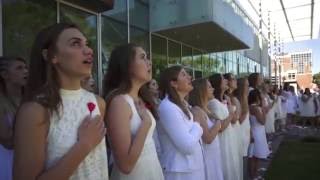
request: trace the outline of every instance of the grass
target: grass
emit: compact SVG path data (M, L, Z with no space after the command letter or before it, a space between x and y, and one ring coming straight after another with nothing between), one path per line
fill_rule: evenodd
M314 140L317 138L307 138L309 139L298 140L284 141L280 146L275 156L270 165L266 174L266 180L320 180L320 141Z

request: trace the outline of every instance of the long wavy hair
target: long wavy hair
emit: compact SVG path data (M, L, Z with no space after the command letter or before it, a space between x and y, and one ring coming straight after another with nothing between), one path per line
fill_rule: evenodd
M26 92L25 96L24 101L36 101L49 110L50 113L54 112L58 112L59 107L62 101L59 92L60 84L57 72L52 62L52 60L57 52L57 42L60 35L64 30L69 29L76 29L80 30L76 25L67 23L58 23L41 30L37 35L32 47L30 58L30 65L29 76L26 88ZM47 55L48 56L44 57L43 51L47 50Z
M237 89L233 92L235 93L233 93L235 97L237 97L240 102L241 106L242 113L247 113L249 111L248 102L248 86L245 85L245 83L247 80L247 78L245 77L241 78L240 77L237 81Z
M130 68L134 61L136 54L136 48L142 47L133 43L121 45L114 49L111 53L109 60L108 66L108 70L104 77L103 84L103 96L106 100L106 109L108 109L110 103L115 96L121 94L125 94L129 92L132 88L132 84L130 72ZM156 118L158 117L155 104L153 102L152 97L148 89L140 88L138 94L141 99L146 103L151 105L149 109Z
M186 116L190 119L191 117L189 113L187 105L186 106L180 98L177 91L175 89L171 84L172 81L177 81L179 73L182 71L183 67L181 66L172 66L168 68L161 72L160 77L159 87L160 93L160 97L161 99L165 98L166 95L168 95L169 100L175 104L183 111Z
M213 96L221 102L224 100L224 96L223 95L221 100L221 94L222 96L224 92L223 91L221 88L221 85L224 79L224 78L221 74L217 73L214 74L209 77L209 81L214 89L215 89L213 94L215 95Z

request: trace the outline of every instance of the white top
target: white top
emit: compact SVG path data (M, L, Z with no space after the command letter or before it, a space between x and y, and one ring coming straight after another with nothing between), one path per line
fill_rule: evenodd
M240 180L242 177L242 173L239 171L242 171L239 160L241 156L241 160L243 158L242 157L239 153L239 148L237 140L235 137L238 136L238 135L235 130L230 123L227 128L222 131L219 135L220 144L221 152L222 168L223 172L223 176L225 180ZM229 115L229 112L226 101L223 103L218 100L214 98L214 99L210 100L208 104L208 109L214 114L221 120L225 120Z
M154 180L162 180L164 179L161 167L158 159L155 145L153 135L155 128L156 124L155 120L153 116L149 110L147 111L151 118L152 124L149 130L141 153L137 161L132 170L129 174L123 174L117 167L115 163L112 172L111 179L118 180L139 180L143 179ZM130 118L131 137L135 137L135 136L141 125L142 121L138 112L135 106L133 98L127 94L123 96L124 98L130 106L132 113L131 120Z
M194 122L192 114L189 112L191 118L189 119L180 108L166 97L161 102L159 106L159 116L158 133L159 139L162 149L162 153L160 161L165 173L166 172L192 172L195 170L199 170L203 165L203 159L201 147L200 142L203 131L201 127L198 122Z
M45 164L47 169L55 165L73 146L77 142L78 134L78 129L83 121L90 113L87 107L87 103L90 102L94 103L96 107L92 113L92 118L96 115L100 114L99 107L96 98L94 94L83 89L75 90L62 90L61 88L60 93L62 101L62 105L59 111L59 115L55 113L51 116L50 121L50 125L48 134L47 139L47 155ZM107 155L105 139L104 137L101 142L88 154L86 158L82 161L69 179L72 180L88 180L86 179L104 180L108 179L108 168Z

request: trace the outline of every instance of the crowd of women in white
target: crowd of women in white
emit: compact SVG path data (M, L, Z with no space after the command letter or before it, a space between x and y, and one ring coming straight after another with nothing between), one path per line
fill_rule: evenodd
M38 34L31 52L28 83L26 80L26 62L16 58L2 58L0 63L1 71L1 109L0 114L1 140L0 153L1 159L0 180L23 179L79 179L152 180L224 180L244 180L248 168L252 178L256 177L258 160L267 158L270 153L265 133L274 133L274 119L283 119L292 110L289 101L293 101L289 94L277 96L276 88L272 91L268 82L264 83L259 73L253 73L247 78L236 79L232 74L214 74L207 78L193 80L182 66L172 66L161 71L158 93L156 80L152 80L152 64L143 48L134 44L128 44L117 47L112 52L109 59L108 70L104 78L104 96L105 100L82 88L81 81L90 76L93 63L93 52L87 45L87 39L74 24L55 24L43 30ZM108 160L107 154L107 143L112 151ZM247 157L251 159L247 169ZM108 166L108 162L113 164L111 170ZM284 104L288 106L282 111ZM303 102L308 104L309 99ZM304 113L310 108L306 107Z

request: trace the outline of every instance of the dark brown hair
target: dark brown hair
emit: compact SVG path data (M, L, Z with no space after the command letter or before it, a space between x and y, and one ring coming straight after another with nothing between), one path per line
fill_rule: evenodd
M24 101L36 101L49 110L50 113L54 112L58 112L58 109L61 104L61 97L59 93L60 85L57 72L53 65L51 61L57 52L57 42L60 35L64 30L74 28L80 30L77 26L73 24L62 23L58 23L41 30L37 35L32 47L30 58L30 64L29 77L26 88L26 93ZM47 50L47 55L45 58L42 51Z
M260 75L259 73L251 73L248 78L249 84L250 87L257 88L257 84L258 86L257 82Z
M257 89L253 89L255 90L251 90L248 97L248 104L251 105L255 103L259 103L258 102L260 103L257 105L261 106L262 101L261 96L261 94L259 90Z
M130 75L130 68L133 62L136 55L136 48L142 47L133 43L128 44L120 45L114 49L111 53L109 60L108 66L108 70L104 77L103 86L103 95L106 100L106 109L108 109L111 101L116 95L128 93L132 87L132 83ZM146 103L150 103L151 107L148 107L157 120L156 107L153 105L149 90L140 88L139 93L139 97Z
M221 83L223 82L224 78L221 74L217 73L214 74L209 77L209 82L210 82L212 87L215 89L214 92L214 97L220 101L221 102L222 102L224 98L224 96L222 97L223 99L221 99L222 92L223 94L221 87Z
M197 79L192 82L193 87L194 87L192 91L190 92L189 97L189 101L190 105L194 106L198 106L203 109L206 109L207 104L206 106L205 102L207 98L208 100L207 93L207 79L205 78L200 78L202 79Z
M173 81L177 81L179 73L183 70L182 66L172 66L168 68L161 72L160 76L160 80L159 85L160 95L161 99L165 98L166 95L168 95L169 100L178 106L184 113L189 119L191 118L189 112L187 108L187 105L184 105L183 101L180 98L176 90L172 87L171 82Z

